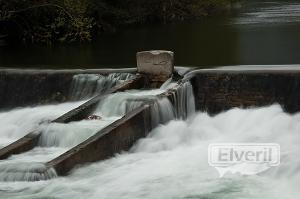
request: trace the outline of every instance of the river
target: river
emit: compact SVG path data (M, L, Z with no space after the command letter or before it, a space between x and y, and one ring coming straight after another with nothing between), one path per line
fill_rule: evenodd
M42 145L26 153L12 156L7 160L0 161L0 199L64 199L68 198L79 199L172 199L298 199L300 195L298 184L300 180L299 169L300 114L290 115L284 112L278 104L267 107L247 109L235 108L212 117L205 113L198 112L190 116L186 121L180 120L174 120L153 130L146 138L140 140L127 152L122 152L107 160L79 166L71 171L68 176L56 177L53 172L51 176L46 176L48 180L34 181L26 181L39 174L30 171L34 168L43 169L40 163L56 156L67 150L70 144L78 143L91 134L97 121L83 121L64 125L60 124L51 124L42 135ZM221 142L246 143L254 142L261 143L280 143L282 161L280 165L255 175L243 175L229 172L221 178L216 169L208 165L208 144ZM62 110L66 110L75 105L69 103L60 105L55 108L48 106L37 107L33 109L23 109L7 112L2 114L10 126L22 125L30 128L37 123L37 117L31 117L24 121L17 119L33 111L37 115L47 118L59 114ZM100 107L110 107L109 112L105 109L99 108L100 112L111 114L115 109L111 107L120 107L125 98L123 94L114 94L105 100L105 104L100 104ZM158 110L166 114L168 110L165 105ZM0 133L1 139L8 136L5 130ZM128 96L133 96L137 93L124 93ZM32 124L28 125L31 119Z
M104 161L79 166L71 171L68 176L38 181L10 180L6 178L12 175L24 178L23 172L18 172L29 168L15 160L20 159L30 163L48 157L47 153L53 152L59 154L78 141L78 136L71 132L77 129L82 133L91 133L84 123L76 123L60 126L50 126L44 132L46 143L42 142L37 149L27 153L10 157L8 161L17 166L13 167L4 160L0 161L0 199L64 199L68 198L79 199L135 199L143 198L154 199L160 198L167 199L293 199L300 197L298 185L300 181L299 169L300 137L300 113L291 115L284 112L278 104L265 107L246 109L235 108L215 116L200 112L193 113L187 120L174 120L153 130L147 137L139 140L128 152L124 152ZM176 52L176 64L207 67L246 64L255 64L255 69L264 64L299 64L300 36L300 4L293 1L284 1L256 2L252 1L239 10L227 17L206 19L199 22L187 22L162 26L156 25L146 27L132 28L104 36L95 43L82 46L22 47L13 50L6 47L1 49L1 66L32 67L42 68L81 67L121 67L134 65L134 53L139 50L157 48L170 49ZM248 143L280 143L282 161L280 165L255 175L243 175L229 172L221 178L217 170L208 164L208 144L221 142ZM79 102L23 108L0 113L0 118L3 124L0 131L1 145L3 146L25 135L19 133L21 129L29 131L37 127L45 121L50 120L78 105ZM135 92L112 95L99 105L98 111L110 117L113 111L122 105L126 98L136 96ZM161 106L160 111L168 114L166 106ZM7 171L13 173L5 177ZM75 92L80 86L74 86ZM58 143L62 137L64 142ZM79 129L85 127L86 131ZM187 98L193 99L192 95ZM48 150L42 151L43 147Z
M0 48L0 66L5 67L13 67L24 68L28 67L41 68L104 68L135 67L135 54L137 51L154 49L167 49L176 52L176 65L205 67L231 65L268 64L300 64L300 1L281 1L277 0L269 1L246 1L241 8L233 11L229 15L207 18L199 21L179 22L165 25L161 24L151 25L146 25L138 27L122 28L115 32L102 34L97 40L89 44L75 45L33 46L8 46Z

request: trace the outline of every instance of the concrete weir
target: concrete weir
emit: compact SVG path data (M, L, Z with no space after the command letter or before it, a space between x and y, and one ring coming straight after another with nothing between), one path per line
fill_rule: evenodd
M54 168L58 175L67 175L71 169L78 165L103 160L113 156L114 154L126 151L132 147L135 142L142 138L146 137L151 130L156 127L157 123L153 124L152 117L153 117L151 109L154 104L152 100L145 100L143 105L131 111L121 118L98 132L93 136L60 156L47 163L46 166L49 169ZM159 98L168 98L173 103L174 107L176 104L173 97L180 87L180 84L174 88L170 89L163 93L156 96ZM160 121L163 123L169 121ZM183 114L183 118L187 115Z
M95 107L99 101L107 95L112 93L119 92L130 89L136 89L143 88L144 84L143 77L138 75L137 77L131 80L128 80L121 84L116 86L102 94L96 96L82 105L72 110L58 118L52 121L58 123L68 123L68 122L81 120L87 117ZM6 159L10 156L15 154L19 154L30 150L34 148L37 144L40 136L40 132L36 130L26 135L22 138L9 145L5 147L0 150L0 160Z
M67 152L51 161L46 164L47 168L54 168L58 175L66 175L73 168L77 165L102 160L111 157L115 154L124 151L128 150L137 140L146 136L151 130L150 109L149 105L145 105L134 110L130 112L123 117L105 128L101 130L93 136L89 138L85 141Z
M252 70L233 70L216 69L212 70L200 70L192 72L188 75L190 79L194 89L196 109L200 111L204 111L213 114L217 114L235 107L245 108L267 106L276 103L280 104L286 112L293 113L300 111L300 70L266 70L262 69Z
M151 118L151 107L154 104L150 101L145 101L144 105L131 111L121 118L98 132L93 136L60 156L47 163L46 166L49 169L54 168L58 175L67 175L69 171L77 165L103 160L110 157L119 152L128 150L138 139L145 137L152 129L154 127ZM145 52L137 53L138 70L141 75L140 78L143 79L144 83L139 83L150 87L158 87L166 80L171 77L174 69L173 60L173 54L168 51L149 51ZM169 90L159 96L170 97L171 93L176 92L176 88L175 90ZM168 65L167 69L163 68L164 63ZM162 65L155 62L161 63L161 60L165 60ZM152 69L150 72L146 70L150 67ZM162 74L161 72L162 67L164 71ZM144 64L145 58L146 56L146 64Z
M112 156L116 153L127 150L139 139L146 136L154 126L151 117L151 106L154 104L145 102L144 104L126 114L125 116L109 125L83 142L56 158L46 163L46 167L51 170L53 167L58 175L66 175L71 169L80 164L102 160ZM131 89L150 88L157 87L172 76L174 68L173 61L173 53L166 51L155 51L155 53L149 52L145 52L144 55L151 54L154 61L152 62L147 59L147 67L161 67L155 71L158 72L157 77L152 72L150 76L140 68L145 66L143 63L138 64L138 70L141 73L136 75L136 78L127 81L113 88L102 94L97 96L75 109L52 121L56 123L67 123L73 121L77 121L85 119L96 107L96 106L106 95ZM41 133L36 130L8 146L0 150L0 159L4 159L10 156L10 155L23 153L34 148L37 144ZM165 64L168 64L168 69L161 75L160 71ZM168 91L169 94L176 91ZM158 59L159 63L155 63Z
M182 76L175 87L172 83L172 88L165 87L165 92L156 95L157 99L168 98L168 102L175 110L173 118L168 118L161 123L166 122L174 118L186 119L189 114L187 113L190 108L189 103L193 103L193 114L196 104L196 110L216 114L235 107L240 107L244 108L270 105L278 102L288 113L294 113L300 111L300 70L266 70L262 69L254 70L250 70L206 69L207 70L194 70ZM106 159L117 153L128 150L138 140L146 136L158 123L154 124L153 119L155 105L156 101L140 98L141 103L138 108L132 109L126 115L100 130L76 146L59 156L45 163L47 169L55 169L57 175L63 176L68 174L70 170L79 165ZM132 89L141 89L158 88L162 83L171 78L178 80L178 71L174 71L174 54L169 51L145 51L137 53L137 69L133 70L138 72L134 79L128 80L94 97L85 103L52 121L56 123L66 123L83 120L93 112L100 101L110 94ZM23 153L34 148L37 144L41 133L36 130L10 145L0 150L0 160L7 158L11 155ZM62 74L52 71L50 77L55 79L55 74L61 77L70 84L71 76L75 74L70 71ZM187 94L184 95L183 89L189 87L189 94L194 92L195 102L188 99ZM48 85L48 80L43 79L43 76L38 75L38 81L42 80L42 85ZM53 92L60 89L59 84L55 84ZM34 101L30 100L25 103L31 103ZM80 70L75 72L80 75ZM184 111L185 106L185 114L179 113ZM5 88L2 92L6 92Z
M39 104L60 103L72 100L70 97L70 89L74 79L73 80L74 75L83 74L91 74L102 75L104 76L113 73L136 73L136 69L131 68L125 69L95 69L81 70L77 69L71 70L37 70L8 69L0 69L0 109L8 109L18 107L28 106L35 105Z

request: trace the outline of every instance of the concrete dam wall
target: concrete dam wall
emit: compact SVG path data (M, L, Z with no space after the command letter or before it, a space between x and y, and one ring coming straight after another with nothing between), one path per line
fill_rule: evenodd
M207 112L211 114L216 114L230 109L236 107L245 108L267 106L276 103L280 104L286 112L293 113L300 111L300 70L250 70L240 71L215 69L217 70L200 70L190 73L192 85L193 85L195 97L195 101L197 110Z
M114 86L120 82L117 81L128 79L131 73L137 70L133 69L109 70L42 70L0 69L0 109L6 109L23 106L42 105L40 104L58 103L83 99L87 97L92 97L98 90L98 93ZM101 90L101 87L105 89Z
M30 131L0 149L0 172L3 174L0 181L30 181L47 180L62 175L68 175L73 168L84 164L104 160L129 149L140 139L146 137L151 130L172 120L184 120L193 115L195 111L206 112L212 115L237 107L244 108L266 106L276 103L280 104L287 113L294 113L300 111L300 71L296 70L231 70L227 69L197 70L182 73L182 69L174 68L174 53L167 51L148 51L137 54L138 64L138 69L126 69L118 71L100 70L84 71L80 70L62 71L25 71L21 73L17 71L0 71L0 79L3 83L0 88L1 109L6 109L23 106L72 101L77 101L76 106L60 115L55 119L40 123ZM31 161L24 166L21 159L31 159L34 155L39 154L41 149L47 152L43 158Z

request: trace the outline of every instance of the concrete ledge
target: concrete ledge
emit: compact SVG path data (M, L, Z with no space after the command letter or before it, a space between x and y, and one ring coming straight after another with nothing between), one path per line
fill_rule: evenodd
M72 110L58 118L53 121L53 122L60 123L67 123L71 121L77 121L81 120L85 118L94 110L101 99L105 98L107 96L106 95L131 89L138 89L143 88L145 84L144 77L139 75L137 75L134 79L128 80L121 84L114 87L110 89L104 93L96 96L92 98L92 99L80 106Z
M138 108L127 114L122 118L113 123L100 131L82 143L78 145L64 154L51 161L46 164L47 168L54 168L58 175L67 175L70 170L76 166L82 164L103 160L110 157L119 152L128 150L137 140L147 135L151 129L150 111L150 107L146 104L145 106Z
M14 69L0 69L0 109L9 109L22 106L38 105L43 104L56 103L60 103L72 100L70 95L70 91L73 81L73 76L79 74L96 74L107 75L113 72L120 73L120 71L127 71L131 72L135 70L126 69L122 70L58 70L30 70L26 69L22 70Z
M0 68L0 73L15 74L74 74L72 75L79 74L101 74L120 73L136 73L138 69L134 68L127 68L113 69L109 68L105 69L35 69L13 68L15 69L7 68Z
M11 155L18 154L28 151L34 148L37 144L38 140L40 136L40 132L31 132L22 138L5 147L0 150L0 160L5 159ZM99 95L80 106L72 110L60 117L51 122L64 123L68 123L68 122L81 120L85 118L93 111L95 107L98 103L104 96L104 95ZM106 95L112 93L119 92L130 89L135 89L142 88L144 85L143 76L138 76L131 80L126 81L123 83L114 87L106 92Z
M36 132L31 132L22 138L11 144L5 147L0 150L0 160L6 159L7 158L12 155L17 154L24 153L22 152L28 151L32 149L37 145L40 135L40 133Z
M152 113L151 108L154 104L153 100L142 99L145 105L130 112L123 117L100 131L82 143L73 148L67 152L47 163L46 162L47 169L55 169L58 175L67 175L70 170L76 166L102 160L109 158L122 151L129 150L134 143L141 138L146 137L150 131L158 125L158 123L153 124L151 118ZM157 96L159 98L169 98L176 106L174 95L185 82L180 81L177 86ZM160 121L163 123L168 121Z
M293 113L300 111L300 70L246 70L239 71L237 70L199 70L189 74L194 90L196 105L197 110L205 111L211 114L216 114L234 107L239 107L244 108L264 106L270 105L276 103L280 104L286 112Z
M69 90L72 83L73 78L73 74L33 74L11 73L0 71L0 109L9 109L22 106L26 106L43 104L56 103L64 102L68 100Z
M129 150L135 142L141 138L146 137L150 131L158 125L158 123L153 124L151 117L152 111L151 107L154 105L154 102L148 99L144 100L144 105L128 113L123 117L98 132L83 142L56 158L46 163L46 171L48 170L55 169L57 175L62 176L68 174L70 170L79 165L107 159L123 151ZM174 101L174 95L182 85L185 82L179 82L178 86L168 90L157 97L161 98L165 97ZM112 92L116 91L125 90L130 87L131 89L134 79L118 88L114 88ZM55 121L58 122L66 122L70 120L70 118L74 119L72 113L67 113L66 115ZM136 80L135 87L137 88L143 85L144 76L138 76ZM85 107L89 110L89 106L94 106L98 98L91 99L91 103L80 107ZM77 110L75 113L81 115ZM76 115L75 119L80 119ZM167 122L166 120L161 122Z

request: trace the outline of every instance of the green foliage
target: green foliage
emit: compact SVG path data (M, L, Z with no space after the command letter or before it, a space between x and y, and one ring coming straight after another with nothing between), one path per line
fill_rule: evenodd
M232 0L0 0L0 35L2 26L8 26L2 30L9 29L7 33L17 32L23 40L27 42L44 43L50 44L57 41L64 42L84 42L91 41L93 37L96 33L108 30L125 24L140 24L148 22L161 22L165 23L176 20L183 20L193 18L197 18L210 15L223 10L230 4Z
M59 40L63 42L66 41L71 42L80 41L78 42L90 41L91 39L91 30L94 24L94 20L91 17L87 16L88 5L88 0L63 0L63 7L65 11L60 13L60 15L56 18L54 23L52 25L55 30L61 30L57 32L61 32L63 33L61 37L59 37Z
M72 42L76 41L80 42L91 41L91 30L94 24L94 19L87 15L87 11L89 6L89 0L61 0L63 1L55 0L26 0L22 1L18 0L13 0L11 1L6 1L0 2L1 9L0 14L0 20L9 22L21 32L23 40L38 43L47 43L49 44L55 41Z

